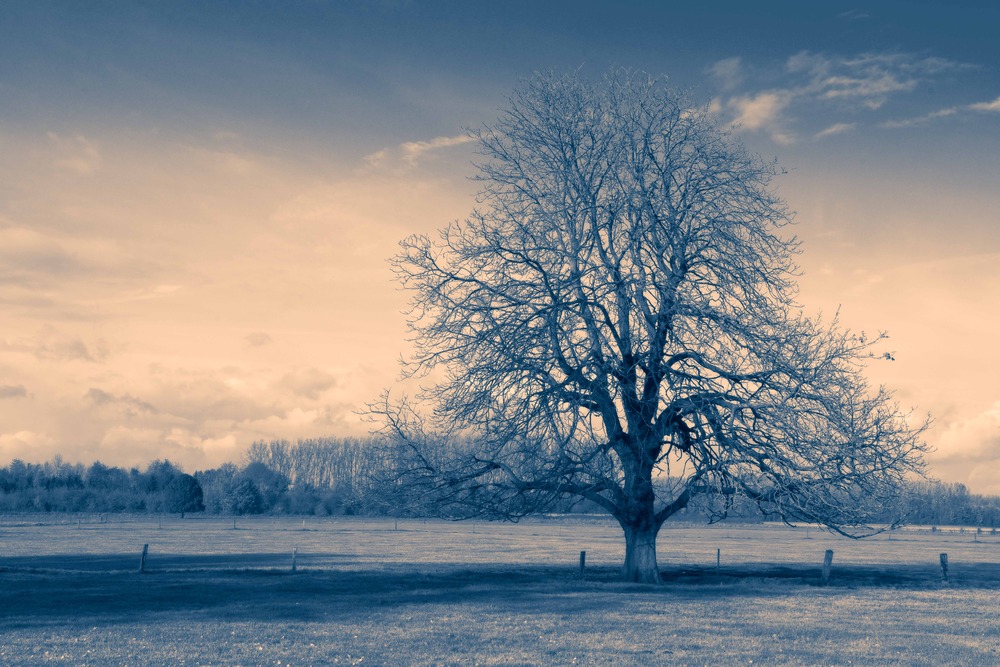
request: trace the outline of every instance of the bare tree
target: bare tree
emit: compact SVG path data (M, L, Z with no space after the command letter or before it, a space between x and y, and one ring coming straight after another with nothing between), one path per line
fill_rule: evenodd
M410 236L393 262L400 282L414 293L409 319L416 350L403 373L423 377L426 385L417 404L384 396L371 409L394 436L393 464L398 485L428 493L452 516L490 515L512 518L544 509L569 495L587 499L614 515L625 532L624 578L634 581L659 582L655 545L660 526L699 493L715 494L717 512L724 515L727 498L744 495L787 520L814 521L855 537L871 531L871 518L893 502L906 475L923 472L921 427L912 428L885 389L871 390L861 373L882 335L869 339L803 314L795 300L798 242L781 234L791 217L769 186L778 167L751 154L702 110L658 79L619 71L592 85L578 75L538 75L517 89L496 124L477 131L481 209L440 231L440 239Z

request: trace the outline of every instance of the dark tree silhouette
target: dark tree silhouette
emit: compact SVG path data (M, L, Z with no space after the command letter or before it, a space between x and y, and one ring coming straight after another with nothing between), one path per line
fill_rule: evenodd
M205 510L203 490L196 478L189 474L179 473L166 486L166 503L168 512L179 513L183 516L186 512L201 512Z
M265 511L265 501L257 486L251 479L245 479L234 480L233 485L229 488L225 498L225 511L230 514L238 515L259 514Z
M277 504L282 495L286 492L289 486L289 481L286 476L270 468L262 462L250 462L240 473L240 479L249 480L255 485L261 498L262 511L268 510Z
M750 154L691 100L646 75L618 72L593 86L578 75L538 75L518 88L497 123L475 132L479 147L480 210L440 231L438 240L416 235L405 240L394 264L400 282L414 294L409 319L416 349L404 373L426 378L418 403L384 397L370 408L394 442L389 456L395 485L425 494L452 516L486 515L511 518L546 509L568 495L588 499L617 518L627 542L623 576L632 581L658 581L655 542L662 523L702 492L723 500L713 506L723 515L729 498L742 495L787 519L815 521L852 536L870 532L870 519L895 502L905 475L922 472L922 427L911 428L885 389L871 390L860 372L882 335L870 339L802 314L795 301L796 241L781 234L791 217L769 186L777 167Z

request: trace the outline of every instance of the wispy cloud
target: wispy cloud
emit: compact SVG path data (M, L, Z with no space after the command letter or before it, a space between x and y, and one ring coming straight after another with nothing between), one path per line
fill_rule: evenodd
M787 57L779 71L758 72L766 76L770 84L765 90L735 90L749 77L737 57L716 62L708 70L720 83L724 90L733 90L728 98L720 98L716 106L729 112L733 122L745 130L765 132L777 143L795 142L798 128L807 116L818 116L817 111L855 114L872 112L883 108L893 97L911 92L943 73L970 67L952 60L909 53L865 53L848 56L802 51ZM857 122L843 121L828 124L826 128L814 128L807 133L815 139L842 134L855 127ZM853 11L841 16L847 18L862 18ZM987 102L981 110L992 110ZM776 78L785 85L773 85Z
M982 102L969 105L969 109L977 111L1000 112L1000 95L996 99L990 102Z
M385 164L390 155L390 152L388 148L384 148L365 156L364 159L365 163L370 167L375 168L380 168Z
M0 399L23 398L27 396L27 389L22 385L0 385Z
M857 9L852 9L841 13L838 16L838 18L849 20L861 20L869 18L869 14L863 10Z
M856 127L857 123L836 123L822 130L814 135L815 140L851 131Z
M880 124L881 127L894 129L921 126L938 119L957 115L964 112L975 112L1000 113L1000 96L991 102L982 102L945 108L912 118L886 121Z
M718 81L723 90L730 90L737 87L743 81L743 70L741 57L731 57L718 61L708 68L708 73Z
M52 162L57 168L70 171L82 175L90 175L96 173L102 165L102 155L98 143L83 136L65 137L53 132L48 132L47 137L56 154Z
M425 141L416 141L404 142L393 148L384 148L365 156L364 161L369 167L380 168L388 165L397 160L407 167L414 167L428 154L440 150L462 145L475 141L474 137L468 134L461 134L453 136L441 136Z
M950 107L922 115L917 117L906 119L886 121L880 124L880 127L893 129L910 127L924 125L936 119L952 116L956 114L960 111L960 107Z
M158 414L159 410L152 404L127 393L120 395L113 394L92 386L84 397L97 407L111 407L128 417L133 417L143 414Z
M103 363L110 357L110 351L108 343L103 339L99 339L91 343L87 343L80 337L64 334L52 328L48 328L32 338L0 339L0 351L19 352L29 354L39 360L64 362L69 361L82 361L94 363Z
M887 100L890 95L897 92L908 92L916 88L917 82L914 78L901 80L890 73L882 73L869 78L843 75L826 77L820 84L823 89L822 96L829 99L842 98L850 98L859 100L867 107L874 110L880 108Z
M403 159L411 164L416 164L420 157L426 153L436 150L460 145L474 141L474 137L467 134L463 134L449 137L445 136L437 137L429 141L404 142L400 147L403 152Z
M921 83L941 72L964 67L961 63L936 57L921 57L907 53L865 53L850 57L833 56L802 51L790 57L786 62L786 70L791 74L806 77L806 81L792 90L796 96L836 100L852 104L859 104L868 109L879 109L893 94L913 91Z

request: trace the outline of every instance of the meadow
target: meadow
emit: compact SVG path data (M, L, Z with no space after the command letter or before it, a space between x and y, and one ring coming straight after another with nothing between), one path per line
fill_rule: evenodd
M955 528L911 527L858 542L816 529L767 524L702 526L666 524L657 543L665 585L623 584L615 579L624 552L620 529L611 520L587 517L540 517L517 524L352 518L255 517L232 519L208 517L0 515L0 665L317 665L750 664L979 665L1000 663L1000 536ZM820 576L824 550L835 550L830 580L825 586ZM939 553L949 553L949 581L942 582ZM143 544L149 545L144 574L138 572ZM579 551L586 550L586 569L580 578Z

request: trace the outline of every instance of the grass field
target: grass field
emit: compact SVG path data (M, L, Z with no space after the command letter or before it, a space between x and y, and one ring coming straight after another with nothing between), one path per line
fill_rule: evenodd
M95 516L9 515L0 518L0 664L132 665L551 664L783 664L1000 665L1000 536L950 530L909 529L863 541L852 541L812 529L771 526L668 526L661 532L658 547L665 586L625 585L614 580L624 551L620 530L607 520L541 518L517 525L380 519L256 518L233 521L216 518L111 517L102 523ZM825 549L836 551L830 584L820 585L820 567ZM949 583L942 584L938 557L949 553ZM137 573L143 544L150 544L145 574ZM587 550L586 578L579 579L579 551ZM296 548L298 572L291 573L291 549Z

